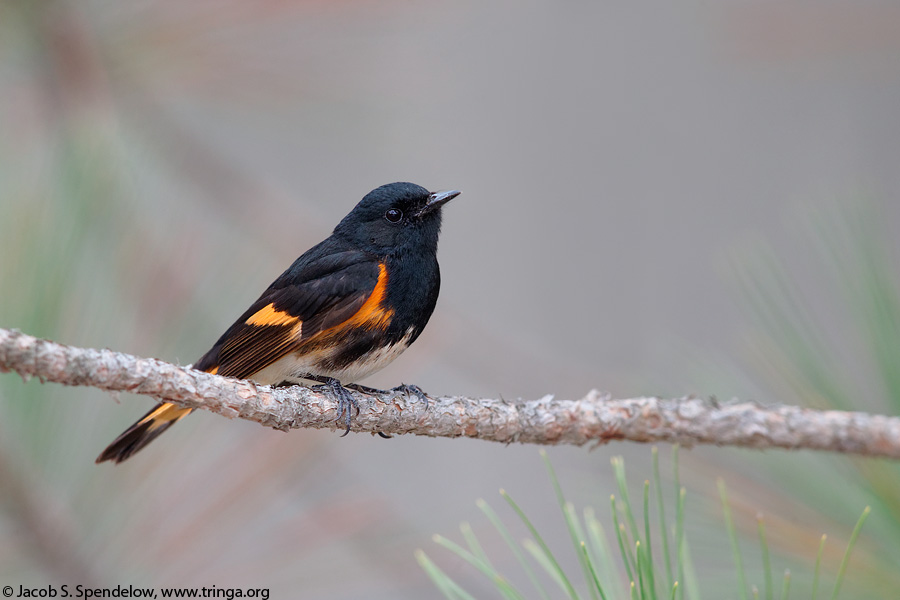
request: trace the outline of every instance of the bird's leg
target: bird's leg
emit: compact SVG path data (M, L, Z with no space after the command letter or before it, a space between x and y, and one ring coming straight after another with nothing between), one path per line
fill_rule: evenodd
M352 419L351 408L355 409L357 416L360 411L359 403L350 391L342 385L340 381L334 378L311 376L308 378L314 381L321 381L323 385L315 386L311 389L328 389L338 400L338 416L336 421L340 422L344 418L346 429L342 437L346 436L350 432L350 428Z
M350 389L371 395L382 394L386 393L386 391L375 388L358 384L348 384L346 387ZM392 436L383 432L377 432L378 436L384 439L392 439Z

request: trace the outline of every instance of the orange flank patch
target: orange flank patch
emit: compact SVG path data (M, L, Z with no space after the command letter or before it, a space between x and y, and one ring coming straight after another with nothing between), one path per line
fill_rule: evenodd
M216 366L206 372L214 375L218 373L219 367L220 366Z
M379 276L373 292L359 310L347 321L340 326L358 326L368 329L387 329L395 311L382 305L386 298L388 276L386 267L383 263L379 263Z
M164 403L151 413L142 419L139 424L149 423L149 429L153 430L172 422L179 420L191 412L192 409L180 407L174 404L168 403Z
M248 319L244 322L248 325L259 326L270 326L291 325L299 321L299 317L293 316L286 312L277 310L274 308L273 304L269 304L255 313Z

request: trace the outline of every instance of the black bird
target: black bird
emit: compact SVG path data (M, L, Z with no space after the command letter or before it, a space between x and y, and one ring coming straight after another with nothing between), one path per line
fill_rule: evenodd
M365 196L324 241L308 250L271 284L193 367L206 372L273 385L314 380L330 388L340 400L339 420L343 417L349 432L352 408L359 409L351 393L344 387L386 366L418 338L433 312L439 292L440 276L436 255L443 205L461 193L457 191L433 192L412 183L399 182L381 186ZM162 402L110 443L95 462L124 461L193 410ZM414 386L400 386L424 399L424 394Z

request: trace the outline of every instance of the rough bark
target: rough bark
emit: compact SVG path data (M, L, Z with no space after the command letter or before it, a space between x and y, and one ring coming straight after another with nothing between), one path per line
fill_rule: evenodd
M754 448L802 448L900 459L900 418L855 412L825 411L783 405L769 406L746 402L719 403L692 397L665 399L653 397L615 399L593 390L580 400L561 400L548 396L540 399L514 401L447 396L433 397L427 406L415 397L397 392L373 394L354 393L362 408L351 424L355 432L474 438L504 443L565 444L602 444L614 440L678 443L682 445L705 444ZM338 401L326 390L297 386L275 388L213 375L161 361L105 350L77 348L43 340L12 330L0 329L0 370L68 385L82 385L110 391L125 391L151 396L194 408L204 409L230 418L239 417L281 430L306 427L337 429Z

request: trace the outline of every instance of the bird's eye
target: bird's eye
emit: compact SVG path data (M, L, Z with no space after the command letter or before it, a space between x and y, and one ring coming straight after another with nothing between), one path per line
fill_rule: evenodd
M403 217L403 213L400 209L392 208L387 210L384 216L386 220L392 223L397 223L401 221Z

